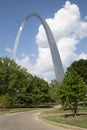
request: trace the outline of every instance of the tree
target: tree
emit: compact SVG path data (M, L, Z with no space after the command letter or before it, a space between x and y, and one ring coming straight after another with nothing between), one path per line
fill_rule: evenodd
M32 102L32 95L31 97L32 93L31 95L32 87L32 83L33 77L30 73L29 74L25 68L21 68L21 70L18 74L18 78L16 90L16 103L20 105L22 104L26 106L27 105L31 104Z
M38 104L45 103L49 101L49 87L48 83L44 80L36 76L33 77L32 86L32 94L33 102L34 104Z
M30 80L31 80L32 75L28 72L27 71L25 68L23 68L17 64L14 60L9 59L11 58L4 57L6 58L0 57L0 93L1 97L0 99L0 103L3 103L3 106L6 106L7 101L8 103L9 105L9 100L11 100L12 99L11 104L11 106L13 101L13 105L15 103L19 103L23 102L24 97L23 99L24 96L26 100L26 96L22 94L25 94L26 93L26 89L28 88ZM19 101L18 95L21 95L22 99ZM6 99L5 97L8 97L7 100ZM9 98L10 96L11 98ZM6 100L6 102L4 101Z
M32 104L39 104L44 103L49 101L49 87L48 83L44 80L36 76L32 76L26 69L18 65L15 61L10 59L11 58L4 57L6 58L0 57L0 106L7 107L11 105L11 106L13 105L14 106L15 104L19 106L28 106Z
M2 58L1 56L0 61L0 87L1 85L0 90L1 90L0 93L2 94L6 94L7 93L11 95L13 95L15 93L17 84L18 77L18 73L20 70L20 66L17 65L14 61L9 59L10 58L5 57L7 58Z
M60 88L59 86L58 93L59 97L61 102L64 109L72 109L75 116L77 114L78 108L78 104L81 100L82 102L86 96L87 90L86 86L81 76L79 76L73 69L72 71L68 71L65 76L64 80L61 86Z
M49 85L49 89L50 101L54 103L56 103L58 101L57 90L59 86L59 85L58 81L54 79L54 81L53 79Z
M73 70L77 72L77 74L81 76L83 78L84 82L86 82L87 85L87 60L81 59L80 60L73 62L69 68L68 67L68 71L73 69Z
M1 95L0 98L0 108L10 107L13 103L13 97L9 96L11 95L5 94L3 95Z

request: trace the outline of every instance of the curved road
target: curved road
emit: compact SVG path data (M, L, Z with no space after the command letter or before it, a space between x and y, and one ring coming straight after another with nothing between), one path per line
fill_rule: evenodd
M16 113L8 114L0 116L0 130L65 130L64 128L56 126L57 125L53 125L45 122L39 119L38 118L37 116L40 111L41 110L35 110L33 111L24 112Z

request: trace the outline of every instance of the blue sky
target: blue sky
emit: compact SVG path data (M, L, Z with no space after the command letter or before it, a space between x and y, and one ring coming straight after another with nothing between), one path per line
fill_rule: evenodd
M87 59L87 0L69 0L71 1L63 0L6 0L0 0L0 56L7 56L11 58L12 58L12 51L17 33L19 27L27 15L34 12L37 13L43 17L48 23L52 31L56 41L61 57L64 69L66 72L66 68L75 60L81 59L82 58ZM22 33L21 37L17 51L16 60L17 63L27 68L31 73L39 76L47 80L55 78L52 61L48 45L45 34L43 28L39 25L41 24L40 22L37 18L33 17L27 22L27 23Z

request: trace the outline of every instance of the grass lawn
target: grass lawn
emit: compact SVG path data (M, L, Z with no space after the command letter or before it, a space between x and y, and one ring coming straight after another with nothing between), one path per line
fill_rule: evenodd
M77 119L69 120L64 118L60 116L47 116L49 117L44 117L44 119L46 119L50 121L53 121L59 123L66 124L70 125L77 126L84 128L87 128L87 118L81 119Z
M83 128L87 128L87 110L81 111L78 113L82 113L81 115L77 116L78 117L69 116L65 118L64 114L65 116L67 114L68 115L72 115L70 114L71 112L70 111L66 111L55 109L51 109L53 110L45 111L41 114L45 116L41 117L47 120L52 121L53 121L57 123L68 124L69 125L78 126ZM84 112L84 115L83 113L81 112Z
M36 110L38 108L10 108L8 109L0 109L0 115L4 114L9 113L21 112L25 111Z

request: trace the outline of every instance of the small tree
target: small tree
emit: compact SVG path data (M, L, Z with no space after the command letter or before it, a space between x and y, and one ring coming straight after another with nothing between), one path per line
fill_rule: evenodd
M65 76L65 78L61 86L60 88L59 86L58 92L60 100L64 109L69 108L67 109L72 109L75 117L76 113L77 115L78 107L78 103L81 101L83 101L86 95L86 86L83 80L76 72L72 70L73 71L68 71Z
M49 89L50 101L51 102L55 103L58 102L57 90L59 86L59 85L58 81L54 79L54 81L53 79L49 85Z

